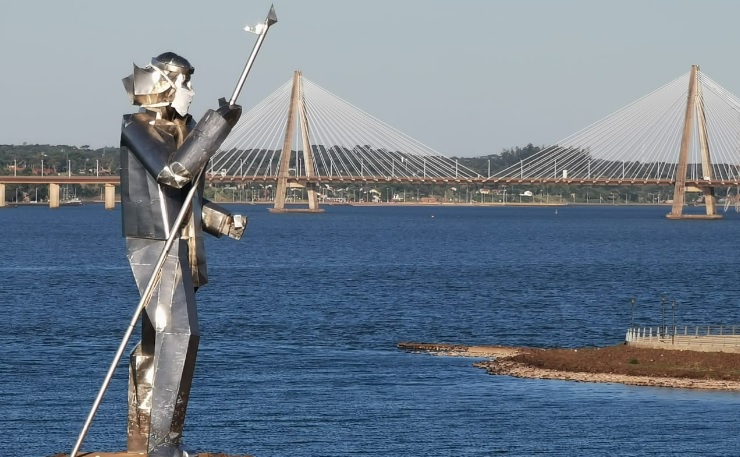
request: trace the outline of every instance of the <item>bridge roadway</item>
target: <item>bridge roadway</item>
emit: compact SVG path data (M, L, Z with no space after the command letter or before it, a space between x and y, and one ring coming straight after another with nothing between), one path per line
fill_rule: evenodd
M316 186L324 184L344 185L351 184L373 185L394 184L416 184L447 185L460 184L512 186L521 185L551 184L607 186L643 185L675 186L675 181L667 179L628 179L598 178L594 179L572 178L534 178L468 177L434 177L400 176L377 177L363 176L318 176L309 178L300 176L290 176L288 180L288 187L303 187L309 184ZM106 210L115 208L115 186L120 185L120 176L59 175L39 176L25 176L0 176L0 207L4 207L6 203L5 193L7 185L20 184L40 184L49 186L49 206L54 209L60 205L60 186L69 184L92 185L103 185L105 189L104 201ZM277 176L259 175L231 175L207 174L207 180L212 184L243 184L259 182L277 183ZM740 179L730 180L686 180L686 190L698 191L702 188L740 186Z
M622 179L606 178L540 178L462 177L422 177L414 176L410 177L402 176L377 177L367 176L317 176L309 178L290 176L287 181L304 185L308 183L321 184L379 183L418 184L430 184L439 185L450 184L515 185L558 184L608 186L643 185L675 186L675 181L670 179L648 179L626 178ZM15 184L71 184L92 185L97 184L120 185L120 176L51 175L49 176L0 176L0 184L10 185ZM278 177L270 175L208 175L207 180L212 183L237 184L252 182L276 182ZM706 180L686 179L686 186L699 188L714 187L740 186L740 178L732 180Z
M80 176L76 175L20 176L15 175L13 176L0 176L0 207L6 206L6 186L16 184L40 184L49 186L49 208L56 208L60 206L60 185L75 184L100 185L104 185L104 205L106 209L111 209L115 208L115 186L120 183L120 177L116 176Z
M317 184L372 183L396 183L445 185L445 184L514 185L558 184L608 186L643 185L675 186L675 180L669 179L638 179L626 178L622 179L606 178L587 179L583 178L530 178L472 177L408 177L404 176L382 177L356 176L320 176L308 178L299 176L300 177L289 177L287 181L300 184L313 183ZM276 182L277 177L261 175L245 176L215 176L208 176L208 180L213 183ZM740 176L736 180L705 180L687 179L685 183L687 187L694 187L698 188L736 186L740 185Z
M85 185L90 184L105 184L120 185L120 176L98 176L76 175L65 175L27 176L23 176L0 176L0 184L81 184Z

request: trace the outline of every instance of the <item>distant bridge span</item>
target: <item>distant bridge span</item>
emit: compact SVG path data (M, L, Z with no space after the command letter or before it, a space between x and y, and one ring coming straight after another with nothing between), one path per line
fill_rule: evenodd
M292 79L242 117L232 133L212 159L205 177L212 183L275 183L274 210L283 212L288 192L299 188L306 189L309 211L318 211L318 192L332 191L331 186L402 184L497 186L536 185L619 186L670 186L674 188L672 209L669 218L682 219L686 192L702 192L708 219L717 219L715 188L740 186L740 99L707 77L694 65L689 73L578 132L501 170L490 170L484 175L440 154L306 80L297 71ZM17 183L48 184L51 188L60 184L103 184L111 187L119 182L118 176L62 176L0 177L0 186Z
M708 218L721 218L716 213L715 187L740 185L740 100L706 76L694 64L691 71L614 113L562 140L501 170L490 170L484 175L436 152L315 85L296 72L291 84L287 83L242 117L239 123L212 161L213 182L276 182L275 210L283 209L287 190L292 187L306 187L310 209L317 209L317 184L344 183L374 183L506 185L561 184L604 186L648 185L674 186L671 218L682 219L686 191L703 192Z
M31 175L22 175L20 176L0 176L0 184L77 184L86 185L103 184L120 185L120 176L98 176L76 175L47 175L43 176Z
M313 184L375 183L424 184L436 185L455 184L497 185L506 184L540 185L544 184L610 186L648 185L675 186L676 182L674 179L644 179L628 178L624 179L604 178L589 179L577 178L535 178L487 177L411 177L405 176L385 177L351 176L315 176L310 178L304 177L288 178L288 183L295 183L300 185ZM241 184L251 182L261 182L274 183L279 179L274 176L216 176L208 178L208 182ZM706 180L686 179L685 186L700 189L706 187L721 187L740 186L740 178L733 180L720 179Z
M120 176L100 176L70 175L51 175L39 176L35 175L7 176L0 176L0 207L6 206L6 185L31 184L49 185L49 207L56 208L60 206L60 185L76 184L91 185L99 184L104 186L104 204L106 209L113 209L115 206L115 186L120 184Z
M362 176L299 176L288 178L288 186L293 183L303 186L310 184L318 185L325 184L385 184L412 184L445 185L449 184L502 185L518 184L525 185L557 184L562 185L622 186L639 185L675 186L676 179L604 178L587 179L583 178L541 178L526 177L522 178L504 177L427 177L405 176L382 177ZM108 185L120 186L120 177L115 175L111 176L54 175L44 176L0 176L0 185L29 184L47 185L51 184ZM276 183L280 177L261 175L216 175L207 177L207 181L214 184ZM685 184L688 188L723 187L740 186L740 177L736 179L716 179L708 180L686 179Z

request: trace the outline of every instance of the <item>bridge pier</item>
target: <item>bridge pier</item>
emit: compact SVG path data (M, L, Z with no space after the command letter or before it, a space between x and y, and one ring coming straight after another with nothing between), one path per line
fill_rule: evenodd
M0 208L6 206L6 188L5 184L0 184Z
M49 208L60 208L60 185L55 183L49 183Z
M704 200L706 209L706 214L709 216L718 216L717 212L716 203L716 199L714 193L714 187L710 187L703 189Z
M308 200L309 210L317 212L324 211L319 208L318 197L318 193L316 189L316 185L308 185L307 188Z
M686 187L689 155L695 121L699 137L699 141L702 164L702 180L710 182L713 178L713 171L708 142L706 122L703 100L701 92L701 86L698 79L699 65L692 65L689 81L688 95L685 114L685 118L678 164L676 170L676 178L672 210L666 217L670 219L722 219L722 216L717 214L714 187L709 186L695 187ZM706 215L684 215L683 210L686 202L685 195L687 191L703 192Z
M308 123L303 96L301 76L301 72L295 71L294 75L288 116L278 172L274 205L269 212L324 212L319 207L316 185L310 182L314 168L313 159L311 153L308 129ZM299 118L302 140L303 155L305 167L305 177L307 181L305 185L297 182L290 175L289 170L296 118ZM289 188L297 188L305 187L308 194L309 209L289 209L285 207L286 194ZM298 157L298 150L295 155Z
M104 206L106 210L110 210L115 209L115 185L108 183L106 183L104 187Z

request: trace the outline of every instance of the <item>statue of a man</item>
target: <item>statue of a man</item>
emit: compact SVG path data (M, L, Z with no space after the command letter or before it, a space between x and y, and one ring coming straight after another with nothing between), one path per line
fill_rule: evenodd
M203 232L219 237L225 235L239 240L246 225L246 219L204 199L205 167L241 116L241 107L220 101L219 109L209 110L197 124L187 112L194 94L190 78L195 70L186 59L171 51L156 56L143 68L134 65L134 74L122 79L131 103L141 107L139 113L124 115L121 139L121 188L122 222L128 259L140 294L144 292L152 276L159 273L153 270L168 238L176 236L161 272L161 277L141 318L142 338L130 356L128 430L128 452L144 453L150 456L175 457L186 455L181 449L181 439L199 340L199 330L194 293L207 282ZM190 207L184 208L185 198L192 186L198 186ZM181 210L188 212L180 227L171 227Z

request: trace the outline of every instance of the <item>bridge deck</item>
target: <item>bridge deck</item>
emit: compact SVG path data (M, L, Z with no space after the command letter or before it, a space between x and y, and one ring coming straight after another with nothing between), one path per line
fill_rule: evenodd
M370 176L340 176L289 177L287 181L299 184L349 184L353 183L364 184L383 184L381 183L452 185L457 184L494 185L536 185L541 184L566 185L609 186L641 186L645 185L658 186L674 186L676 181L669 179L619 179L597 178L592 179L578 178L537 178L469 177L444 177L390 176L386 177ZM120 176L107 176L54 175L50 176L0 176L0 184L112 184L116 185L120 184ZM271 175L228 175L224 176L213 175L207 177L208 182L225 184L256 182L276 182L279 177ZM740 179L733 180L686 180L686 187L698 188L740 186Z

